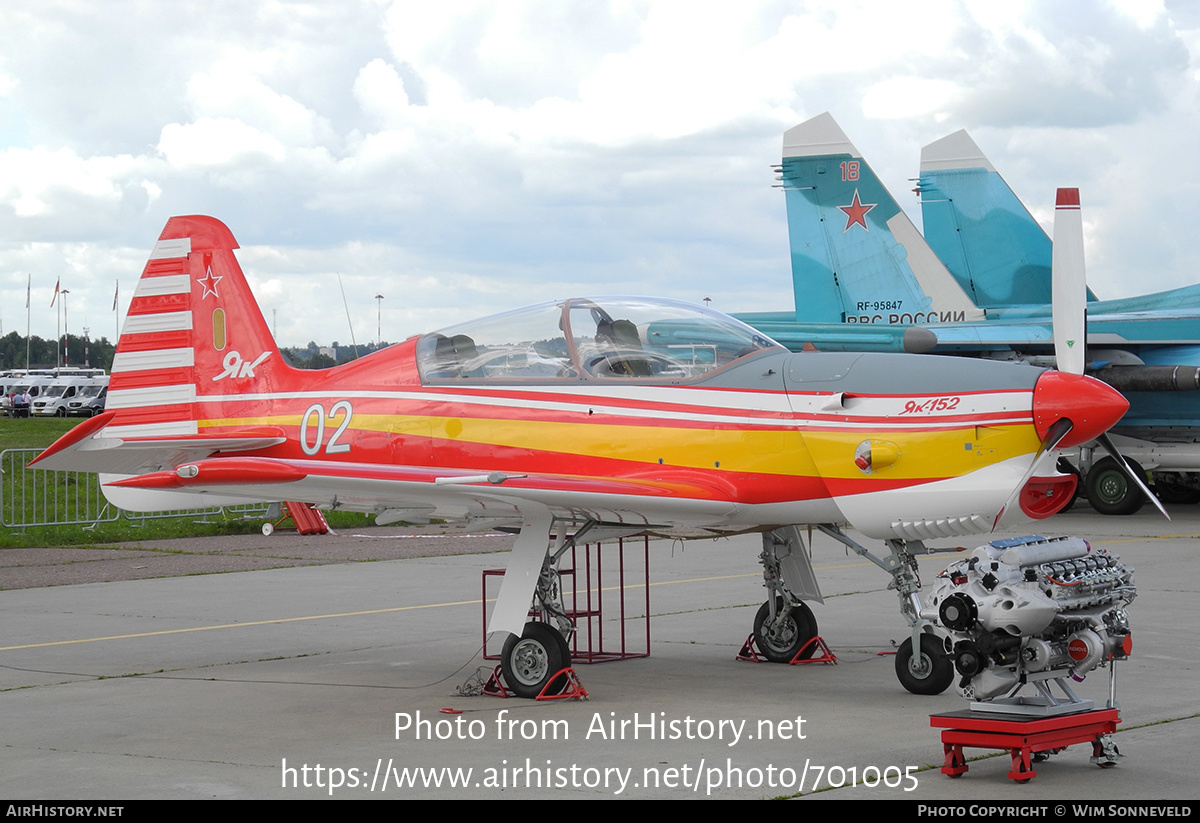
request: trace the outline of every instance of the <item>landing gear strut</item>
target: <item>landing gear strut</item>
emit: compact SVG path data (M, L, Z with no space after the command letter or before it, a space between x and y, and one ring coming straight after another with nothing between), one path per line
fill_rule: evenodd
M762 654L771 662L790 663L804 646L817 635L817 621L805 599L823 602L799 529L793 525L762 534L763 548L760 559L769 596L755 616L753 627L755 641Z
M557 675L571 664L571 654L567 639L575 632L575 626L562 604L560 579L556 568L562 555L595 526L594 522L587 523L568 537L566 525L561 526L552 545L548 547L545 541L553 522L547 509L538 519L530 518L518 538L517 553L529 580L534 569L540 568L532 587L532 604L527 589L512 596L511 602L523 615L530 607L546 615L551 622L536 621L525 623L520 637L511 633L503 646L501 654L501 669L506 684L518 697L535 698L541 695L551 696L561 694L570 684L568 677ZM506 591L503 583L493 615L494 620ZM517 577L518 573L511 562L505 576Z
M891 554L881 559L849 538L837 526L817 525L818 529L889 573L893 579L889 586L897 592L902 615L910 625L911 635L900 645L895 662L898 679L905 689L914 694L935 695L945 691L953 682L955 669L944 649L941 636L933 632L933 623L921 616L921 604L918 596L921 586L915 553L928 551L920 540L905 541L894 539L885 541Z

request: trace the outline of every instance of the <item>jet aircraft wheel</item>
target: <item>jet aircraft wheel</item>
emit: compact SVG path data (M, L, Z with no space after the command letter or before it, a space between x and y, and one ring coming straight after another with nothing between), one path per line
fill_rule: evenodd
M539 622L531 622L526 624L522 637L510 636L503 646L501 661L502 672L506 683L518 697L535 698L550 684L545 693L552 695L561 693L567 685L567 677L560 677L551 684L554 675L570 664L570 652L565 638L550 625Z
M1087 476L1087 493L1089 502L1096 511L1108 515L1130 515L1138 511L1145 502L1145 496L1141 491L1126 475L1118 463L1110 457L1105 457L1094 465ZM1140 465L1131 459L1125 459L1131 469L1144 479L1145 474Z
M1170 504L1192 504L1200 502L1200 490L1181 485L1164 483L1160 480L1155 485L1153 489L1162 502Z
M895 666L897 677L906 690L914 694L927 695L937 695L946 690L952 683L954 676L954 666L949 656L943 651L941 641L936 636L924 633L920 637L920 657L914 660L911 636L901 644L895 659Z
M770 614L770 602L765 602L757 612L753 625L754 636L760 650L770 662L789 663L803 646L817 634L817 625L815 617L806 603L801 602L793 606L787 620L772 631L768 631L763 627ZM776 611L782 610L783 605L782 597L776 597Z

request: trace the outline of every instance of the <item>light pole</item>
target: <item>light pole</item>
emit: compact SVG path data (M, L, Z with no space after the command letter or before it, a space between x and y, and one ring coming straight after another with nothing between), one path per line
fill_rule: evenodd
M377 301L377 349L382 344L381 329L381 302L384 297L382 294L376 294L375 298Z

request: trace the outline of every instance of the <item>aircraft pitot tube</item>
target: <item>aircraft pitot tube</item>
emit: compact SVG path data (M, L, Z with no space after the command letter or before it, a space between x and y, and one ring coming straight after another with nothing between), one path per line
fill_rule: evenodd
M942 626L948 635L947 647L959 676L957 687L962 696L982 702L1015 693L1022 684L1068 677L1078 681L1095 668L1128 656L1132 644L1127 608L1137 595L1132 570L1116 556L1074 537L1050 538L1032 536L991 542L974 550L969 558L951 564L940 574L922 615Z

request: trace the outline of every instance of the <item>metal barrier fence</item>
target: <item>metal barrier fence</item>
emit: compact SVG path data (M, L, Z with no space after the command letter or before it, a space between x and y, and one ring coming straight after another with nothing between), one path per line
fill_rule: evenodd
M141 513L125 512L109 504L102 494L97 474L73 471L51 471L26 468L27 463L40 453L42 449L7 449L0 452L0 524L7 528L73 525L94 525L119 519L122 515L135 522L164 518L191 517L206 521L210 518L266 514L267 504L249 504L233 507L221 507Z

